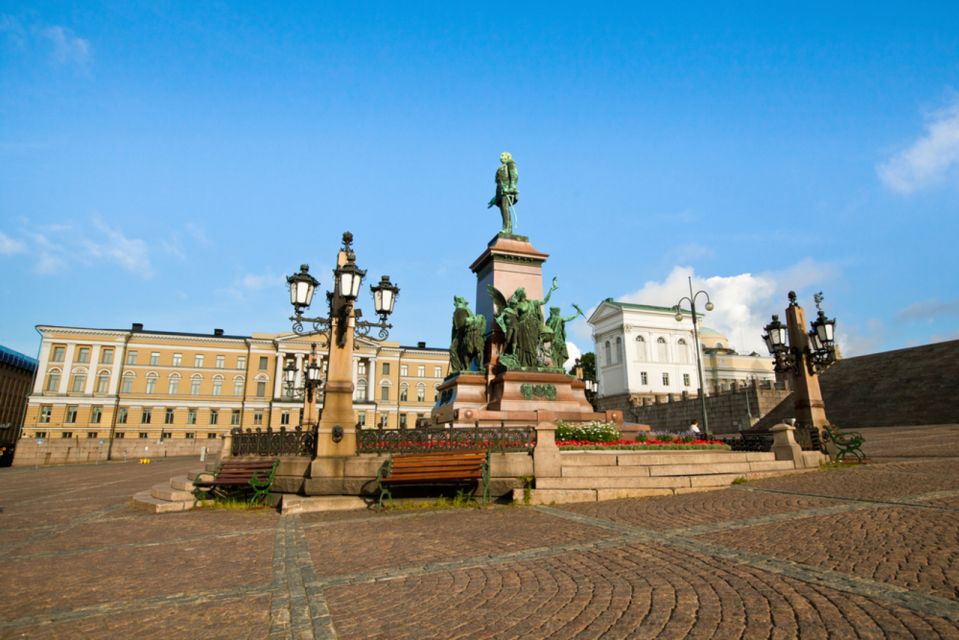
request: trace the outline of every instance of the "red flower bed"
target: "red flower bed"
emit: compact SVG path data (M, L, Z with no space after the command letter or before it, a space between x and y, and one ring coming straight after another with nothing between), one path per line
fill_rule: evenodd
M606 442L598 442L573 440L557 441L556 443L558 447L591 446L603 447L643 445L657 446L668 445L721 445L726 444L722 441L716 440L703 440L699 439L690 441L674 440L662 440L652 439L647 441L625 440L621 440Z

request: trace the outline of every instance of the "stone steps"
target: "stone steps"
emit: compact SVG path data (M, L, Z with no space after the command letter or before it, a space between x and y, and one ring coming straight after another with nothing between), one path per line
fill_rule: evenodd
M200 473L207 473L209 469L201 468L190 470L187 474L173 477L166 483L160 483L153 486L150 490L137 493L133 496L132 507L152 513L166 513L186 511L197 506L204 506L212 502L207 500L201 501L194 504L193 481ZM211 467L209 461L206 466Z
M561 452L563 466L593 466L662 465L717 463L775 461L775 455L771 452L736 452L703 450L681 451L589 451Z

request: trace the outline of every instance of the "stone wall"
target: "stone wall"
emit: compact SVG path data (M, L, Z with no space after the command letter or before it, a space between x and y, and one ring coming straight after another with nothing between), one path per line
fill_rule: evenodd
M781 404L791 393L783 387L768 383L761 384L754 382L749 385L732 389L705 397L710 431L717 434L734 433L749 426ZM654 431L685 431L693 419L700 418L700 403L697 397L684 394L671 396L668 401L647 401L640 405L634 405L635 400L626 395L613 396L599 399L597 403L600 409L622 409L626 420L650 425Z
M59 464L88 463L107 461L108 444L95 439L77 438L45 440L39 445L35 439L20 438L12 466L25 466ZM158 458L184 456L200 456L202 448L207 448L207 457L217 455L222 445L222 439L169 439L160 444L153 440L129 439L114 440L112 455L113 461L135 460L141 458Z

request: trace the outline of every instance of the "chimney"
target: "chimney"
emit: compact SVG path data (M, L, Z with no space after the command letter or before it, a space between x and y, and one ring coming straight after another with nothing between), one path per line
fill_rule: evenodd
M143 324L141 323L132 323L132 326L131 331L134 332L138 332L143 331Z
M219 328L215 328L213 332L214 337L215 336L223 336L224 332L223 329Z
M425 349L426 347L426 342L424 341L421 341L417 342L417 348L421 349Z

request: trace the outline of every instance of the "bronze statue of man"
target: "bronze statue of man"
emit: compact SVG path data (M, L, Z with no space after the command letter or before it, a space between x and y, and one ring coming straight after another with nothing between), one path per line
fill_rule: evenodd
M515 162L509 152L502 152L500 156L501 165L497 170L495 175L496 189L496 195L488 202L488 208L499 206L502 218L502 226L501 233L513 234L511 210L512 206L518 202L518 174Z
M560 307L550 307L550 315L545 324L552 330L550 347L551 365L556 368L561 368L569 357L568 350L566 343L566 336L565 327L566 323L573 320L580 315L585 316L580 308L574 304L573 306L577 313L567 316L562 316Z

